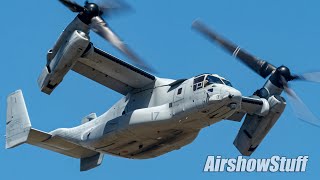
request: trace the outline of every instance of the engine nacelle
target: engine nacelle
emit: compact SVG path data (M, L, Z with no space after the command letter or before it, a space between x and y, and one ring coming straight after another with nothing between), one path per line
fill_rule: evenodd
M80 31L74 31L70 36L60 48L59 50L53 58L48 59L47 63L38 79L38 84L42 92L47 94L51 94L51 93L63 79L66 74L73 66L85 51L88 46L90 42L89 37L84 33ZM48 56L49 58L50 50L49 52Z
M271 96L268 100L270 107L269 113L265 116L255 115L251 115L247 114L243 124L240 129L234 141L234 144L241 153L242 154L246 156L250 156L256 149L268 133L273 126L277 121L281 115L285 108L286 104L285 100L280 96Z

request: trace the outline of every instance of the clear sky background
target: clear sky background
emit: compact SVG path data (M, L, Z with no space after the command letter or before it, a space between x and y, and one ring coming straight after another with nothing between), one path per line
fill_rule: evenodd
M320 129L298 120L293 115L293 111L288 105L282 116L261 145L251 157L256 158L268 158L274 155L286 156L292 158L302 155L310 155L306 173L202 173L207 155L220 155L227 158L235 158L240 154L232 143L242 123L224 121L202 130L197 139L191 144L181 149L153 159L145 160L131 160L107 155L100 167L87 172L79 172L79 160L28 145L23 145L15 149L5 150L5 131L6 97L9 93L17 89L23 89L33 127L45 131L49 131L61 127L71 127L79 125L83 116L95 111L99 116L104 112L122 96L73 72L69 73L57 89L49 96L39 91L36 81L46 61L46 51L52 47L61 32L76 15L64 7L56 0L34 0L24 1L12 0L2 2L1 15L1 48L0 95L1 99L0 114L1 119L0 128L0 179L141 179L236 179L284 179L315 179L319 177L320 155L319 146ZM263 1L249 0L202 0L174 1L170 0L154 1L139 0L131 1L127 0L135 12L109 18L109 24L133 49L159 72L157 76L175 79L186 78L205 72L216 73L228 79L245 95L250 95L263 85L265 81L232 57L191 29L191 23L198 17L217 31L261 58L268 60L275 65L287 65L293 72L302 73L311 70L320 70L320 56L319 52L320 28L319 22L320 12L320 2L316 0L303 1L293 0L280 1L276 0ZM320 84L296 82L292 86L318 116L319 114ZM92 32L92 42L98 47L127 61L128 59Z

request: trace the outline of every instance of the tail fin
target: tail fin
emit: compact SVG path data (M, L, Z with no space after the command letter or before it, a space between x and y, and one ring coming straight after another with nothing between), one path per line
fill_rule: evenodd
M104 156L98 152L86 148L81 146L81 145L71 141L60 134L55 135L35 129L31 128L31 124L23 96L22 92L20 89L9 95L7 99L7 108L6 131L6 148L13 148L24 143L30 144L36 146L63 154L72 157L81 159L81 171L89 170L100 165Z
M24 143L27 141L28 137L31 127L31 125L29 117L21 90L18 90L13 93L10 94L7 99L7 108L6 129L6 148L12 148Z

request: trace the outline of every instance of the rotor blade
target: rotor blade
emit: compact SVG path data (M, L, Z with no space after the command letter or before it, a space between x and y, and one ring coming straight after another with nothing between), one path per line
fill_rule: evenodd
M71 11L76 12L80 12L84 11L84 7L81 6L75 2L70 0L59 0L61 3L68 7Z
M208 28L208 27L198 20L197 20L193 22L192 27L200 32L214 42L218 43L221 46L228 52L237 58L251 69L264 78L265 78L271 74L276 68L276 67L266 61L257 58L247 52L231 42L223 38L219 35L213 31Z
M98 16L97 16L93 18L90 25L93 31L108 41L114 46L118 49L123 53L127 55L131 60L133 60L136 65L145 70L151 72L156 72L142 60L122 42L118 36L110 29L102 18Z
M298 77L294 79L300 80L304 80L307 81L320 83L320 72L309 72L311 73L307 73L297 76Z
M288 98L290 102L292 108L297 118L312 125L319 126L320 128L320 119L314 115L311 111L303 102L299 97L294 91L293 89L289 87L288 83L282 76L283 87L284 85L284 91L288 94Z
M119 0L94 0L93 2L99 6L101 13L104 17L106 16L110 16L112 14L121 13L125 12L132 11L132 10L131 6L124 2L125 1Z

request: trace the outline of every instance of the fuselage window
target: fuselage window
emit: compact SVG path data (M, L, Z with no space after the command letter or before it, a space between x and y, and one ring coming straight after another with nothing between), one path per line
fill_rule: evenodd
M204 77L204 75L199 77L198 77L194 79L194 83L193 88L194 91L203 87L203 83L205 75Z
M177 95L180 95L182 92L182 88L179 88L178 91Z

